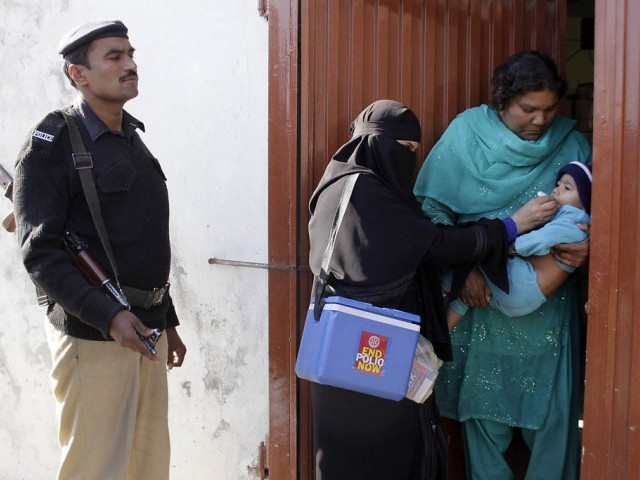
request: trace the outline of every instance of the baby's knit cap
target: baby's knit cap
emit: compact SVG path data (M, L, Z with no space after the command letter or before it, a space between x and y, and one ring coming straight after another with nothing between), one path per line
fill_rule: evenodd
M573 161L566 165L559 170L556 181L560 179L563 174L569 174L574 180L577 186L579 197L581 202L584 207L586 212L590 215L591 205L592 170L591 165L586 165L577 161Z

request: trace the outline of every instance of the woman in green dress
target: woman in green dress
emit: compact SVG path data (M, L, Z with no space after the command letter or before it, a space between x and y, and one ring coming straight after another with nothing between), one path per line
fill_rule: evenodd
M578 460L579 365L578 360L578 304L576 279L572 278L561 284L544 305L529 315L512 319L488 306L488 290L480 273L472 270L466 281L462 300L483 308L471 308L451 334L454 360L442 368L436 389L437 401L443 415L462 422L468 478L497 480L514 478L503 455L511 442L514 427L519 427L532 454L526 479L567 480L577 478ZM584 136L576 130L574 121L557 115L559 103L566 91L566 83L559 77L556 65L548 56L535 50L513 55L496 69L492 81L493 93L492 106L483 105L466 110L455 118L430 153L418 176L414 190L425 214L436 223L457 224L482 218L502 218L510 215L541 191L552 191L559 169L573 161L591 164L591 150ZM583 244L557 258L576 267L586 262L589 244ZM552 262L558 259L548 256L527 258L532 262Z

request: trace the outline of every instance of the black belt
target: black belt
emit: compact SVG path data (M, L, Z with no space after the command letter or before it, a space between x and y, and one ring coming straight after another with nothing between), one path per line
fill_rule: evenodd
M163 303L168 296L170 284L167 283L165 286L148 290L143 290L125 286L121 286L121 289L128 301L133 306L140 307L147 310L153 307L155 307Z

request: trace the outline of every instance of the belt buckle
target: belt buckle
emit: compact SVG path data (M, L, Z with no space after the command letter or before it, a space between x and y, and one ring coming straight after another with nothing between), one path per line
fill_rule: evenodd
M150 290L147 302L149 306L148 308L155 307L159 305L163 302L169 287L169 283L162 287L157 287Z

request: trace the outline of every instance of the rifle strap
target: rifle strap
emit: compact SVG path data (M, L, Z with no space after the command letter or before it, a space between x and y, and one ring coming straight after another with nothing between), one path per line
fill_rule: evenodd
M68 127L73 154L72 155L74 163L79 175L84 194L88 204L90 212L103 247L109 260L114 276L117 285L120 286L118 276L118 272L110 241L104 221L94 179L92 173L93 164L91 154L87 152L79 130L73 118L65 112L62 112Z

